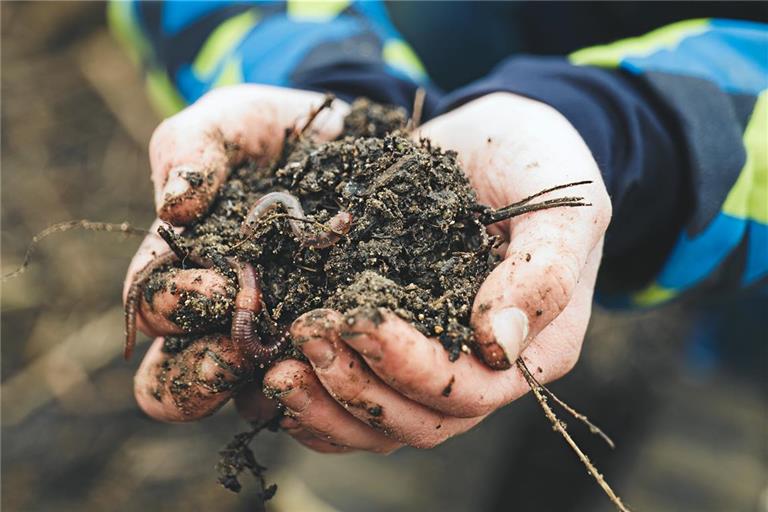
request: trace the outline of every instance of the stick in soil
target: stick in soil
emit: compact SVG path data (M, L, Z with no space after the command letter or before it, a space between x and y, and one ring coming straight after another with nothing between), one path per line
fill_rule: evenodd
M540 210L561 207L572 207L591 206L591 203L584 202L584 197L565 197L546 200L539 203L528 204L532 200L543 195L554 191L592 183L593 182L589 180L560 185L546 189L525 198L517 202L498 209L492 209L482 213L479 220L484 224L488 225L520 215Z
M61 222L50 226L37 233L32 239L27 249L22 263L19 268L3 276L1 282L5 282L20 275L25 272L30 262L31 257L34 251L42 240L53 234L78 229L100 232L110 232L121 233L132 236L145 236L150 233L148 230L134 227L127 222L117 223L94 222L86 219Z
M319 114L324 110L331 107L332 104L335 99L334 95L329 93L325 95L323 103L316 108L312 110L305 124L299 133L299 136L305 135L305 134L314 122Z
M181 247L178 235L166 226L160 225L157 229L157 234L161 237L183 265L189 255L188 251Z
M604 477L597 469L584 452L580 448L566 430L566 424L558 418L547 402L544 389L532 375L522 358L518 358L515 363L523 375L547 418L551 423L554 430L560 434L571 448L577 455L586 468L588 472L597 482L612 502L620 512L630 512L628 508L624 505L621 499L613 490L607 482Z
M410 120L409 119L407 130L410 131L416 130L420 124L422 119L424 102L425 102L426 92L424 88L420 87L415 91L412 113Z

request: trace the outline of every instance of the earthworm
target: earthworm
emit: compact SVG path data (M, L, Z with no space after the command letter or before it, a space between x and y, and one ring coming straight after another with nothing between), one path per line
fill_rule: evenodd
M251 264L231 258L227 261L237 275L239 289L235 299L235 309L232 319L231 338L240 351L244 362L254 361L258 364L267 364L282 351L286 340L285 336L279 334L268 344L262 343L255 331L254 320L261 310L263 303L261 289L256 271ZM157 257L136 274L127 294L125 309L125 332L126 336L124 354L126 360L130 358L134 349L136 340L136 321L139 302L143 288L147 280L157 269L178 259L174 253L170 252ZM190 254L190 260L204 268L209 268L213 266L210 261Z
M268 344L263 344L255 330L255 319L262 309L263 302L261 289L258 276L253 266L249 263L231 259L228 263L236 270L239 287L235 300L235 308L232 319L231 338L240 351L244 361L249 362L252 358L259 365L270 363L281 351L285 343L285 336L278 336Z
M126 337L124 349L124 359L129 360L135 347L136 337L136 320L138 308L138 304L144 285L153 272L159 268L170 263L174 262L177 258L174 253L170 252L159 256L150 262L140 271L135 275L126 296L125 311L125 333Z
M349 212L341 211L333 216L323 228L322 232L318 233L308 228L305 214L298 198L287 192L271 192L259 198L249 211L241 227L241 234L250 236L253 232L253 227L257 221L273 208L282 205L289 214L289 223L292 231L302 245L321 249L329 247L337 243L341 237L347 234L350 230L353 218Z

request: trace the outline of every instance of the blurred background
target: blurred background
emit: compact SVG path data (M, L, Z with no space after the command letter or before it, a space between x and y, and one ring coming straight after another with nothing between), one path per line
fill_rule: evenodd
M2 432L2 511L254 510L254 483L246 478L239 496L216 485L217 451L236 433L247 427L228 406L214 417L191 425L169 425L152 422L139 411L132 397L132 375L140 359L123 362L121 289L124 271L140 240L113 234L74 231L53 236L42 243L25 275L2 285ZM625 500L636 511L768 511L768 433L766 323L768 300L765 296L728 299L691 308L677 306L651 312L620 314L596 311L578 368L551 388L565 400L588 415L618 442L613 452L572 420L570 431ZM106 28L104 4L94 2L0 3L2 23L2 274L16 269L33 234L55 222L79 218L148 226L154 214L145 146L158 119L148 105L139 73L115 44ZM431 451L405 449L389 457L366 455L326 456L314 454L276 433L259 434L254 445L258 460L268 467L267 479L280 487L268 509L275 511L609 511L611 505L547 421L529 395L494 415L474 430Z

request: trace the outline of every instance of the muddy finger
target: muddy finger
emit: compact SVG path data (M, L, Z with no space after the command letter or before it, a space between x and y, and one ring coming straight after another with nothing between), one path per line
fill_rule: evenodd
M206 213L221 184L225 181L231 168L249 158L257 158L265 161L277 154L282 145L284 130L323 102L324 96L318 93L249 84L220 88L207 94L191 106L163 122L154 133L150 145L150 158L157 210L160 218L174 225L187 225ZM343 114L347 106L337 100L333 106L322 113L323 119L316 122L320 137L331 138L341 130Z
M236 289L233 283L221 274L213 270L203 269L184 269L172 268L166 271L152 275L144 285L139 307L139 312L146 325L155 335L202 333L214 330L225 330L232 313Z
M133 301L136 314L135 316L136 328L141 331L150 336L157 336L160 334L153 331L144 321L138 311L138 302L133 295L133 290L135 287L137 278L142 274L142 271L152 265L159 258L163 258L170 253L167 245L157 233L157 228L163 223L157 218L149 228L150 234L143 240L136 253L133 257L129 265L123 287L122 295L124 304L128 307L128 302Z
M363 357L371 370L387 384L412 400L452 416L469 418L487 414L505 403L508 398L508 386L517 381L515 375L493 371L472 355L463 354L453 363L438 340L427 338L405 321L387 310L362 310L350 315L345 319L340 335L347 344Z
M170 342L175 339L157 338L145 356L134 378L134 392L139 405L145 413L158 420L172 422L192 421L211 415L226 403L240 384L251 375L249 369L244 366L239 352L228 337L220 335L209 335L197 339L186 345L182 342L174 346Z
M390 453L402 445L355 418L330 396L318 380L311 367L304 363L293 360L286 360L274 366L265 377L264 385L270 396L275 396L284 405L286 416L301 429L311 432L315 437L336 446L382 453Z
M414 402L387 385L368 369L364 362L339 337L341 314L324 310L318 310L304 315L295 321L291 330L294 341L311 363L319 380L331 396L355 417L395 440L415 447L426 448L432 447L478 423L482 418L460 418L450 417ZM327 328L334 322L337 326L332 329Z
M298 442L304 446L319 453L330 454L339 454L357 451L350 447L338 444L332 441L320 438L297 422L291 418L285 418L281 423L281 427L292 437Z

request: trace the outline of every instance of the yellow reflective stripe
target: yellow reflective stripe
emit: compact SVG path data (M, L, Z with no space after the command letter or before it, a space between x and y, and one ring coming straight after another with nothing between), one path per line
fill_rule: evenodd
M384 61L391 66L403 72L413 79L420 80L426 77L425 69L417 56L410 46L401 40L397 39L391 39L384 44L382 55Z
M287 5L287 13L290 18L295 21L311 21L320 22L327 21L334 18L350 4L350 0L288 0Z
M709 19L697 19L683 21L666 26L639 37L621 40L611 44L583 49L575 52L569 56L571 63L578 65L591 65L605 67L618 67L622 60L629 57L644 57L662 49L674 49L683 39L707 31L709 26Z
M238 56L233 56L226 62L221 72L212 86L214 88L223 86L239 84L244 82L244 79L242 71L242 59Z
M745 164L739 177L727 197L722 208L723 213L739 218L749 218L768 225L768 89L759 95L743 137L747 155Z
M178 93L169 79L166 73L160 70L151 69L147 71L146 80L146 87L148 96L153 107L162 115L166 117L171 115L179 111L186 106L186 103Z
M135 65L140 65L143 59L146 59L150 51L150 47L148 42L142 33L138 23L135 19L131 2L113 0L109 2L107 9L107 17L108 23L114 36L124 48Z
M204 79L213 73L218 63L240 43L245 35L258 23L260 16L256 10L252 9L231 18L221 24L213 31L204 44L194 61L192 68L194 72L199 78Z
M666 288L654 283L643 290L632 295L632 303L638 306L644 307L648 307L660 304L668 301L676 297L679 293L677 290Z

